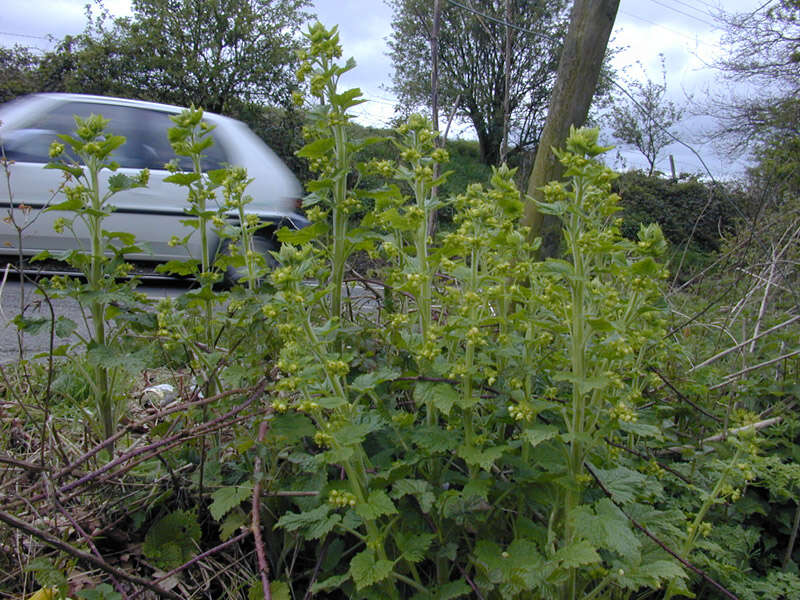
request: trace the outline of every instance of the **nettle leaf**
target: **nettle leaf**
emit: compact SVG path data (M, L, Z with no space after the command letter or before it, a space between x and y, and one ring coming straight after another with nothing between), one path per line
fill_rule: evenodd
M552 376L554 381L567 381L578 387L579 393L586 394L597 389L603 389L609 385L610 381L608 377L602 376L582 378L575 374L564 372L556 373Z
M21 315L14 316L13 322L20 331L34 335L42 331L47 326L51 323L50 319L39 317L25 317Z
M446 430L438 427L424 426L415 429L411 435L413 441L421 448L431 453L435 453L455 450L460 442L460 435L456 432Z
M316 432L315 426L307 416L297 413L288 413L275 416L271 422L267 437L271 439L276 439L282 442L294 442L306 437L313 436Z
M334 148L335 144L333 137L326 137L307 144L295 153L299 157L312 159L321 157L325 155Z
M270 581L269 584L270 597L274 600L291 600L292 597L290 589L287 583L282 581ZM248 588L248 600L263 600L264 596L263 586L261 581L257 580Z
M609 549L624 557L633 558L638 556L642 544L632 531L628 518L608 499L603 497L595 506L594 511L588 506L579 507L572 515L575 525L575 529L592 544L597 547Z
M212 517L218 521L252 494L252 483L247 483L242 485L225 487L215 491L212 495L212 504L208 507Z
M580 540L562 548L557 552L554 558L560 562L563 568L571 568L596 563L602 561L596 550L590 543L584 540Z
M639 421L620 421L619 426L621 430L636 435L643 437L650 437L659 440L664 440L661 429L657 426L638 422Z
M332 104L337 105L344 109L366 102L366 100L360 97L362 93L359 88L353 88L345 91L340 94L332 94L330 100ZM380 141L381 137L376 139Z
M237 507L236 507L227 514L224 520L220 525L220 540L224 541L228 539L238 530L243 526L249 524L249 520L248 516L244 511Z
M647 574L656 581L658 585L676 580L684 580L688 579L688 575L678 562L673 560L658 560L646 563L643 567Z
M647 478L644 474L634 471L625 467L618 467L610 470L594 469L594 472L617 503L624 504L631 502L635 499L637 493L646 482Z
M343 583L347 582L351 577L349 572L342 575L336 575L319 582L314 583L311 588L312 593L315 594L331 590L339 589Z
M417 499L423 513L429 513L435 500L435 496L433 492L433 487L428 481L416 479L402 479L394 482L391 496L396 499L406 495L410 495Z
M365 520L374 520L383 515L394 514L398 512L389 496L382 490L374 490L369 496L366 503L358 503L355 507L355 512Z
M444 414L449 415L450 411L455 403L458 402L460 395L456 389L449 385L442 383L418 382L415 387L414 392L414 399L418 405L426 404L432 402L435 407Z
M117 173L109 178L108 183L110 191L115 193L118 192L131 189L135 187L141 187L138 178L133 178L121 173Z
M43 588L59 587L67 584L67 580L62 570L56 567L51 558L47 557L37 557L29 562L23 569L27 572L33 572L36 580Z
M397 541L398 547L402 552L402 558L411 563L418 563L425 559L426 553L432 542L435 537L435 534L425 533L416 535L412 534L407 535L400 532L397 535Z
M502 549L496 543L486 540L481 540L476 544L474 552L476 563L490 578L497 580L497 576L502 569ZM499 572L492 578L492 571Z
M457 450L457 454L462 458L470 465L476 465L487 471L489 471L496 460L500 458L509 447L508 445L503 445L495 446L482 450L465 444L461 444Z
M526 428L521 432L520 437L526 441L534 447L543 442L558 436L559 432L558 428L548 425L537 425L539 424Z
M197 181L201 178L200 174L192 172L182 172L178 173L174 173L164 178L165 182L183 186L188 186Z
M572 264L562 259L549 258L540 266L544 271L548 273L562 275L566 277L570 277L574 275L574 268Z
M433 600L450 600L464 596L472 593L472 589L464 580L457 580L442 585L435 588L432 596Z
M183 276L190 275L197 273L200 265L200 261L193 259L184 261L174 260L163 263L156 266L156 272Z
M84 206L83 200L77 196L72 196L67 200L51 205L45 209L45 212L56 211L67 211L72 212L81 210Z
M342 520L339 514L330 514L332 507L328 504L324 504L312 510L300 513L294 513L290 512L282 516L275 525L275 528L282 528L288 531L293 531L301 529L305 530L307 536L311 539L321 538L334 528Z
M151 526L146 535L142 550L145 556L162 569L172 569L188 561L195 554L196 544L200 539L202 532L194 512L178 510L165 516Z
M86 600L121 600L122 596L109 584L102 583L90 590L89 589L80 591L76 593L76 597Z
M337 430L331 432L334 439L343 446L351 446L362 442L366 436L382 428L384 424L381 420L374 415L362 415L361 422L347 424L341 427Z
M301 245L309 242L325 234L329 229L328 223L323 222L318 222L301 229L291 229L287 227L283 227L277 231L277 237L280 242L297 245Z
M370 390L379 384L384 382L393 380L400 376L400 372L386 367L382 367L373 372L361 375L355 378L350 384L352 390L363 393Z
M393 562L386 560L377 560L373 549L366 549L353 557L350 564L350 573L358 591L364 588L384 580L391 574L393 567Z

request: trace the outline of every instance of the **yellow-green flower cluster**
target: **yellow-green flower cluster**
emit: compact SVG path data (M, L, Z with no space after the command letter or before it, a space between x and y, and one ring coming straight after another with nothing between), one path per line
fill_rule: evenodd
M328 498L328 502L332 505L338 508L343 508L354 507L357 503L357 499L355 495L349 492L334 489L329 492Z

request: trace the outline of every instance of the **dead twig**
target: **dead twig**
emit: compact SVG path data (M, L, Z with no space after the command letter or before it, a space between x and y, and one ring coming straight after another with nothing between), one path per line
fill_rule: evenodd
M261 534L260 513L261 477L261 456L257 454L254 461L254 485L252 499L252 518L251 529L254 536L257 556L264 600L272 600L269 579L269 565L266 558L263 539ZM269 425L268 421L264 420L259 424L258 442L262 444Z
M0 521L13 528L21 531L79 560L89 564L109 574L146 588L161 597L171 600L183 600L179 595L162 588L148 580L127 573L109 564L102 559L78 549L50 534L40 530L10 514L0 510Z

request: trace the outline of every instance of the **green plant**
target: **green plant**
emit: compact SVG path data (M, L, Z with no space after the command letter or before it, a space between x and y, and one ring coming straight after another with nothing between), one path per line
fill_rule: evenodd
M138 310L143 298L134 293L136 279L118 284L118 278L129 275L130 267L123 254L140 251L133 235L123 232L110 232L103 229L104 220L115 210L109 201L116 192L147 185L149 171L143 170L137 178L116 172L108 178L107 187L101 184L101 174L105 171L115 172L118 167L112 155L126 140L107 131L108 120L99 115L93 115L87 119L76 118L75 136L59 135L61 142L52 142L50 156L56 160L67 150L78 162L66 161L52 162L47 167L62 170L71 182L62 188L67 200L48 207L49 211L66 211L70 216L57 218L55 226L58 231L70 230L77 240L88 236L89 247L70 251L60 257L83 274L86 284L67 278L53 278L50 285L62 295L72 296L89 311L91 326L88 338L81 340L87 351L87 376L104 436L109 439L116 432L117 404L121 392L117 387L124 372L127 350L120 345L120 336L132 321L130 315ZM60 335L74 332L76 324L62 319L58 325ZM117 319L118 327L112 331L107 330L107 321ZM48 257L46 252L38 258Z
M515 224L523 208L509 169L495 170L488 189L475 184L455 200L456 229L433 241L427 230L427 212L432 208L433 163L446 160L424 118L413 117L396 131L397 160L374 162L368 167L383 174L386 184L371 190L338 193L333 175L349 171L339 160L336 128L327 139L319 132L301 153L330 166L314 189L325 191L332 210L344 210L351 197L372 196L376 207L360 224L333 236L374 241L386 263L381 308L345 321L348 311L328 312L325 299L341 288L334 277L324 289L307 288L302 280L336 268L310 239L327 233L324 224L296 234L282 233L281 267L272 274L276 293L269 307L285 342L277 365L284 372L267 441L299 435L313 437L312 449L295 448L289 456L303 478L319 482L319 500L296 501L298 512L284 512L275 525L306 540L340 539L344 561L330 560L310 589L354 597L457 597L477 590L485 597L607 597L616 590L633 591L685 575L654 543L636 533L625 514L638 511L654 523L664 512L646 506L662 490L658 484L611 454L605 441L654 436L658 428L637 421L643 391L654 382L645 367L659 355L664 322L659 298L664 269L655 259L666 247L658 227L643 227L635 244L623 239L613 218L618 198L609 192L613 174L595 160L597 131L575 131L560 158L567 169L570 185L550 185L543 208L564 220L570 260L530 261L533 250ZM328 64L327 70L315 72L312 84L326 103L330 97L357 102L357 92L336 92L337 70ZM337 56L335 33L314 26L311 51ZM326 104L320 105L320 114L337 114Z

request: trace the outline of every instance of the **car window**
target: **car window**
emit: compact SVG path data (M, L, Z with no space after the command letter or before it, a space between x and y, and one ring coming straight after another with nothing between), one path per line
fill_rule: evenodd
M165 163L176 158L167 138L167 130L174 126L169 113L141 109L139 125L142 137L141 142L144 153L150 158L149 169L163 169ZM218 169L228 162L224 149L220 143L218 137L212 132L214 144L204 151L201 161L201 167L204 171ZM188 157L177 157L179 166L183 170L189 170L193 168L191 161Z
M49 147L58 134L73 134L75 127L74 115L85 119L93 114L99 114L110 120L108 129L111 133L125 137L127 141L114 152L113 157L122 167L135 168L165 169L163 165L176 157L167 139L167 130L173 125L169 113L145 108L86 102L69 102L58 105L24 129L10 131L4 137L3 144L7 159L22 162L49 162ZM215 144L205 151L201 165L204 170L220 168L226 161L224 151L215 136ZM191 161L185 157L180 157L179 164L183 170L191 169Z

